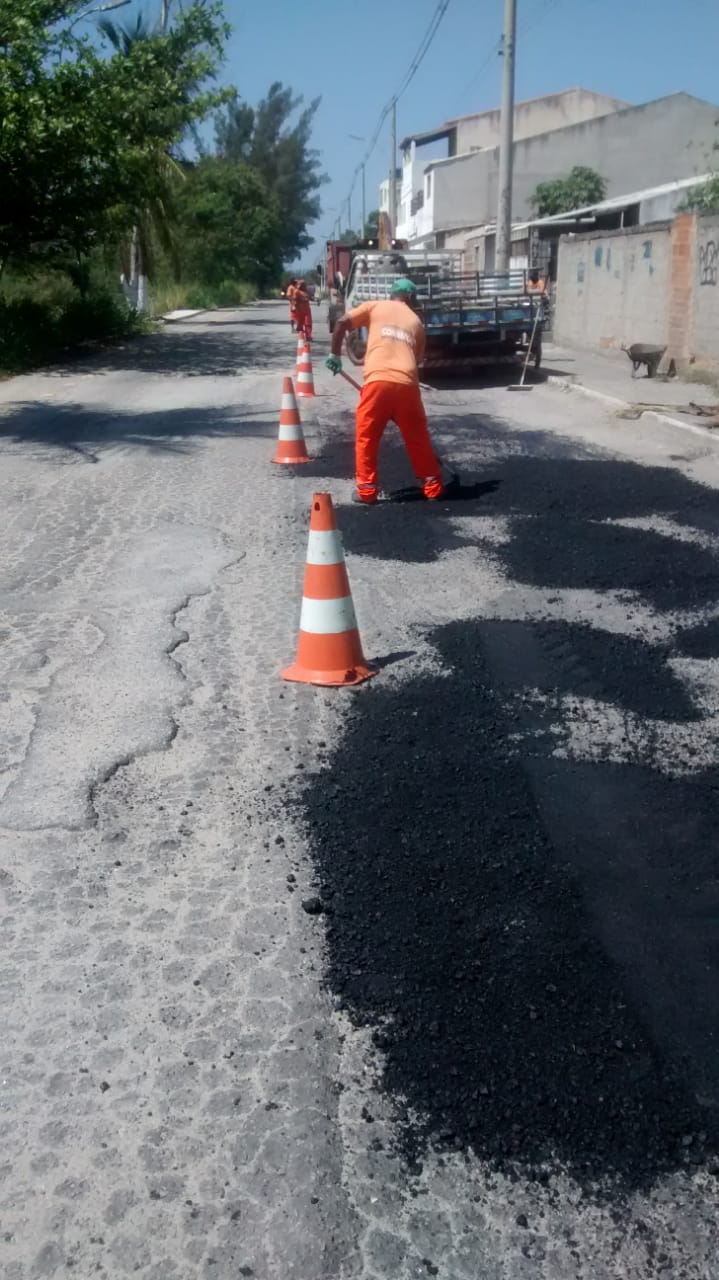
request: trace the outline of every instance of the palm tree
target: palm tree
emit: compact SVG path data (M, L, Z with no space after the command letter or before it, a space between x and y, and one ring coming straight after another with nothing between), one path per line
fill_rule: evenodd
M136 220L129 238L121 246L123 282L127 282L129 294L137 310L144 313L147 309L148 281L154 273L153 243L158 243L176 265L177 250L173 236L172 196L177 183L184 179L183 171L171 155L159 148L156 157L156 185L159 193L149 200L138 202L135 212ZM98 29L107 39L117 53L128 58L137 43L165 33L168 25L171 0L161 0L161 16L159 25L151 23L143 12L137 14L134 24L120 24L102 17L97 24Z

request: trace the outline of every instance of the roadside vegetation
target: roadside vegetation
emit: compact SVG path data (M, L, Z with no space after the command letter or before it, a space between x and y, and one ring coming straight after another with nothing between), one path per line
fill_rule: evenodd
M605 199L607 187L606 180L594 170L585 166L574 166L565 177L540 182L535 189L530 201L537 217L547 217L596 204Z
M90 342L107 342L146 330L155 316L179 307L200 308L244 303L279 286L284 266L312 243L306 226L319 215L319 189L323 180L317 154L311 149L311 131L318 100L306 106L288 87L276 82L256 107L243 102L237 90L218 83L229 29L221 0L195 0L181 9L170 0L147 0L154 7L121 23L126 0L101 7L119 10L88 18L88 0L0 0L0 372L18 372Z

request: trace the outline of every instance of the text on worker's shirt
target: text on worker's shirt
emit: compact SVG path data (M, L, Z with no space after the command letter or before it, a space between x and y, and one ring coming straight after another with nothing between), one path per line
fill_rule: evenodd
M414 338L409 332L398 327L386 325L381 328L381 337L393 339L407 344L414 347Z

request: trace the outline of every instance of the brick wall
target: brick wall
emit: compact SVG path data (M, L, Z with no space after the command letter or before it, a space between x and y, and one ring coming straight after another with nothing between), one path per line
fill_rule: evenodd
M690 340L692 324L692 301L696 234L696 217L690 213L676 217L672 229L671 266L667 302L667 335L668 357L673 358L678 366L686 363L690 357Z

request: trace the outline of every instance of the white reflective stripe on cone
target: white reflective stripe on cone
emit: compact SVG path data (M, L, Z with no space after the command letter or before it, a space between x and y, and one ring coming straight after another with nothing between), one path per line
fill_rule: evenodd
M290 395L289 393L282 394L281 411L295 411L296 407L294 395Z
M315 565L326 565L343 563L344 559L343 549L339 533L337 529L329 531L322 531L310 530L307 553L307 563Z
M283 423L279 428L278 439L282 441L295 441L303 439L303 435L301 427L296 424L284 425Z
M336 634L357 629L357 622L351 595L337 599L323 600L303 597L300 621L300 631L316 634Z

